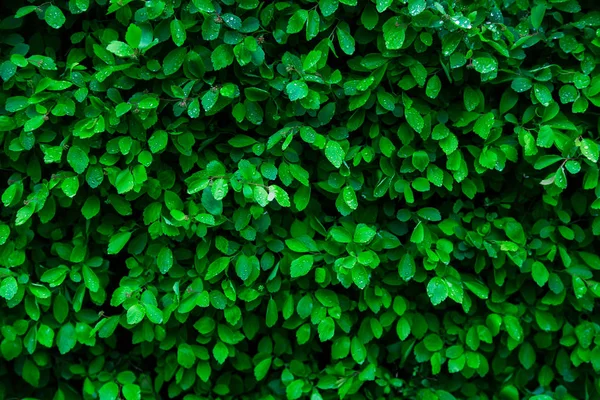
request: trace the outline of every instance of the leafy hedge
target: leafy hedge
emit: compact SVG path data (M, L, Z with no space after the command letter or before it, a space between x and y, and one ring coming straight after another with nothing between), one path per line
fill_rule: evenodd
M3 206L0 212L0 398L75 399L416 399L429 400L476 399L600 399L600 317L594 306L600 294L599 219L600 202L598 129L600 100L600 12L596 0L306 0L302 1L212 0L5 0L0 11L0 169Z

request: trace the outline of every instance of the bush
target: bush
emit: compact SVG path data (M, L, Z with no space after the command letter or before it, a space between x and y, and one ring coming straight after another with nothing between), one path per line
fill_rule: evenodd
M575 0L316 0L274 2L253 0L50 0L4 1L0 26L0 125L2 197L0 232L0 397L51 399L416 399L429 400L476 399L600 399L600 318L594 307L600 293L598 248L600 195L598 157L600 14L595 1Z

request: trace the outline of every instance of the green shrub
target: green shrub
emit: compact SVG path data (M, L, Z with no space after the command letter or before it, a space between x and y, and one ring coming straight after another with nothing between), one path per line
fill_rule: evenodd
M593 306L600 293L599 216L600 203L598 130L600 99L600 13L596 0L292 0L276 2L253 0L5 0L0 11L0 169L3 204L0 213L0 398L73 399L304 399L539 400L600 399L600 317Z

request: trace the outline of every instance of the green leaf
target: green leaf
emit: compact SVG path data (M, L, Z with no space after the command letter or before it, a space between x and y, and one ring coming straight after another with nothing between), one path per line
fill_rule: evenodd
M65 194L66 196L71 198L75 196L79 188L79 181L78 177L69 177L64 179L62 183L61 188Z
M122 171L117 175L115 183L115 187L117 188L117 192L120 194L126 193L132 190L134 186L134 181L132 172L128 169Z
M139 386L135 384L125 384L122 389L123 397L124 395L125 400L140 400L141 398L141 390Z
M288 22L287 26L287 30L286 30L288 34L292 34L299 33L303 28L308 18L308 11L303 9L299 9L291 16Z
M163 61L163 71L165 75L171 75L178 71L182 66L184 61L187 54L187 48L178 48L169 52L166 56Z
M28 203L26 206L22 207L17 211L15 221L15 225L18 226L22 225L30 219L35 209L35 204L33 203Z
M60 354L64 355L72 350L75 346L77 342L76 335L75 327L70 323L61 326L56 337L56 341Z
M127 311L127 323L133 325L140 323L143 319L145 315L145 308L140 304L133 304Z
M219 201L225 198L227 194L228 190L228 185L226 180L222 178L219 178L214 181L211 187L211 191L215 199Z
M291 263L290 270L292 278L296 278L307 275L311 270L313 265L314 259L312 255L304 255L294 259Z
M521 93L529 90L532 86L532 85L531 81L527 78L522 77L518 77L513 80L511 84L512 89L519 93Z
M318 329L319 340L322 342L330 340L333 338L335 331L335 324L334 320L330 317L326 317L326 318L322 320L319 324Z
M15 18L21 18L39 9L37 6L25 6L18 9L15 15Z
M404 43L405 37L405 33L406 27L404 26L400 17L390 17L383 25L383 35L384 39L385 47L390 50L397 50L401 49Z
M549 278L549 273L545 266L541 262L537 261L533 263L532 270L532 276L535 282L541 287L545 285Z
M4 61L0 66L0 78L5 82L12 78L16 74L17 70L17 66L13 63L9 61ZM2 116L0 127L2 131L10 130L9 127L15 128L14 121L5 116Z
M343 149L339 143L335 141L331 140L327 142L325 149L325 154L328 160L337 168L341 167L345 157L345 153Z
M202 97L202 105L205 111L209 111L214 107L217 102L219 97L219 93L218 92L213 90L208 90Z
M534 29L540 29L545 14L546 8L546 4L541 3L537 5L533 7L532 6L530 20L531 18L531 23Z
M147 142L152 153L156 153L166 148L168 140L168 133L162 130L156 130Z
M444 301L448 296L449 292L448 291L448 287L445 280L438 277L433 277L429 282L427 286L427 293L433 305L438 305Z
M418 170L422 172L426 169L429 164L429 155L424 151L416 151L412 156L412 163L414 167Z
M476 71L480 73L490 73L498 71L498 63L495 59L487 57L478 57L473 60L473 66Z
M227 346L223 343L219 341L215 346L213 349L213 355L215 359L219 364L223 364L228 357L229 353Z
M358 337L354 337L351 342L351 353L352 357L358 364L362 364L365 360L367 356L367 352L365 347Z
M178 348L177 353L177 360L178 364L187 369L191 368L194 366L196 359L194 352L191 346L186 343L182 343Z
M309 89L307 84L302 81L297 80L291 82L286 85L286 92L290 100L294 101L305 98L308 94Z
M349 186L345 186L342 192L343 199L346 205L352 210L356 210L358 207L358 200L355 192L353 188Z
M406 339L410 334L411 332L411 328L409 323L407 319L403 317L401 317L396 326L396 332L398 336L402 341Z
M269 198L274 197L274 198L280 206L285 207L290 207L291 205L290 201L289 196L282 188L276 185L272 185L270 186L269 187Z
M0 224L0 245L1 245L5 244L8 239L10 235L10 228L9 226L4 224Z
M308 16L306 27L306 40L309 41L313 39L318 35L320 28L320 18L319 13L315 10L310 10Z
M91 268L86 265L85 264L82 268L82 269L84 280L86 286L90 291L90 292L94 293L98 291L100 287L100 282L98 277L94 271Z
M358 224L354 233L354 237L353 238L354 242L359 243L367 243L371 241L375 237L376 233L374 229L365 224Z
M426 3L425 0L409 0L408 5L408 9L410 16L414 16L418 15L424 11L426 7Z
M230 257L220 257L214 261L209 265L205 278L205 280L209 280L215 277L224 271L228 266L230 261Z
M125 38L128 45L132 48L136 49L140 47L140 45L143 33L141 28L134 24L130 24L127 30Z
M437 98L438 95L441 90L442 84L440 79L437 75L433 75L428 81L427 83L426 90L426 94L429 98L433 99Z
M480 98L481 92L469 86L465 88L463 95L464 104L467 111L473 111L479 106L481 97Z
M483 139L487 139L490 133L491 129L494 124L495 118L493 113L488 113L479 117L476 122L474 126L473 131Z
M88 156L84 150L77 146L73 146L69 148L67 156L67 160L70 165L77 174L82 174L87 168L89 164L89 160Z
M16 112L25 109L29 105L29 101L27 97L23 96L13 96L15 97L11 97L6 100L5 109L10 112Z
M276 301L272 299L274 298L270 298L268 302L267 307L265 321L266 326L269 328L273 327L277 322L278 318L278 311Z
M24 127L25 132L30 132L35 130L39 128L44 124L45 120L44 116L39 115L34 117L26 121Z
M223 21L225 25L232 29L237 30L238 30L242 27L242 23L241 19L237 16L230 13L226 13L222 16Z
M192 0L193 5L199 10L203 12L208 13L215 12L215 9L213 5L211 0Z
M349 32L345 30L340 27L338 27L336 31L338 40L340 47L345 54L350 55L354 54L355 50L355 41Z
M144 304L145 311L149 321L155 324L161 324L163 321L164 316L163 315L162 311L157 307L151 304Z
M535 163L534 168L538 170L539 170L543 169L564 159L563 157L555 155L547 155L540 157Z
M321 12L324 17L328 17L332 15L337 11L339 4L339 0L319 0L319 8Z
M31 360L27 359L23 365L22 376L23 380L32 386L37 387L39 384L40 372L36 364Z
M17 293L18 289L18 285L16 279L11 276L3 279L0 285L0 296L7 300L11 300Z
M299 399L302 395L303 391L304 383L302 380L298 379L289 384L286 389L286 394L287 400L294 400ZM321 2L326 1L332 1L330 0L321 0Z
M312 51L308 53L303 62L303 67L304 71L312 71L318 64L322 56L322 52L318 50L312 50Z
M395 109L396 105L396 101L393 95L389 94L389 93L381 91L377 93L377 98L380 105L385 109L389 111L393 111Z
M222 44L218 46L213 51L211 55L211 59L213 66L214 70L219 70L225 68L233 63L234 55L232 47L226 44Z
M424 127L424 120L422 116L420 115L418 111L413 108L409 108L405 110L405 115L406 119L409 124L416 132L421 133Z
M44 18L48 25L54 29L58 29L62 27L66 21L66 19L62 11L58 7L54 5L50 5L45 12Z
M523 338L523 330L520 324L518 319L516 317L507 315L508 316L504 316L504 324L507 331L511 338L518 342L520 342Z
M441 221L441 215L438 209L430 207L426 207L417 211L418 216L428 221Z
M583 155L589 160L594 163L598 162L600 151L597 143L589 139L583 139L580 144L580 148Z
M198 118L200 114L200 108L198 99L193 99L188 108L188 115L192 118Z
M87 11L89 7L89 4L90 0L76 0L75 3L78 9L82 11Z
M550 91L546 85L539 83L537 83L533 85L533 91L537 100L545 107L549 106L552 101L553 101L551 92Z
M352 277L353 281L357 286L359 289L363 289L368 285L369 281L369 274L365 267L359 264L356 264L352 269Z
M564 168L560 167L556 172L554 178L554 182L556 186L562 189L566 189L567 185L567 179L564 170Z
M255 186L253 190L253 197L256 202L261 206L264 207L270 202L268 193L264 188L259 186Z
M131 237L132 233L130 232L119 232L111 237L109 243L107 252L110 254L116 254L120 252L125 246L128 242Z
M256 267L258 267L258 263L255 257L249 257L242 254L237 258L235 268L237 276L244 281L245 281L250 277L252 273L255 268L254 263L256 260Z
M398 265L398 271L399 275L403 280L407 281L413 278L416 272L416 267L414 259L410 254L406 253L401 259Z
M266 377L269 371L272 361L272 359L273 358L269 357L259 362L254 368L254 375L257 381L260 381Z
M143 110L146 110L153 109L157 108L159 103L157 99L153 97L147 97L143 99L138 103L138 107Z
M180 47L184 44L187 37L186 33L186 29L184 25L181 21L177 19L173 19L170 24L170 30L172 39L176 46Z
M126 43L118 41L112 41L107 47L106 49L117 56L125 58L126 57L133 57L134 55L134 50Z
M119 386L114 382L107 382L100 388L99 393L100 400L115 400L118 398L119 394Z
M173 265L173 255L172 250L167 247L163 247L159 252L157 258L157 263L159 271L163 274L167 274Z
M55 335L54 331L48 326L44 324L41 324L38 329L37 335L37 339L39 343L46 347L50 348L53 344Z

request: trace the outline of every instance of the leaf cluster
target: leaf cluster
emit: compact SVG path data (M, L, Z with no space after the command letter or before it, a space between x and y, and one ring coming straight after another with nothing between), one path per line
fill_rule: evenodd
M600 318L594 303L600 295L600 187L599 183L600 13L594 0L145 0L13 0L1 3L0 18L0 398L132 400L147 399L264 399L567 400L600 398Z

